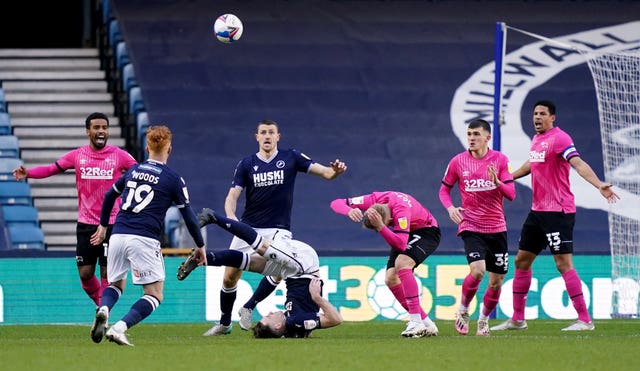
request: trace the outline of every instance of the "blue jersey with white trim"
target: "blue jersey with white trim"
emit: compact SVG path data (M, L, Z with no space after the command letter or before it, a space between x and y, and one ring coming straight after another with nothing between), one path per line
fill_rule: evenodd
M308 337L313 330L320 328L319 307L313 300L309 291L310 278L289 278L285 280L287 291L285 305L285 317L286 315L284 337L291 338L303 338Z
M298 172L307 172L313 161L307 155L293 149L279 151L269 160L265 161L256 154L246 157L238 163L234 175L232 187L240 187L244 189L246 194L245 209L240 220L255 228L278 228L290 230L291 219L295 181Z
M111 234L133 234L153 238L159 240L163 231L164 219L167 211L174 203L179 209L190 203L185 182L179 175L163 163L147 159L144 163L133 165L112 187L121 194L122 202Z

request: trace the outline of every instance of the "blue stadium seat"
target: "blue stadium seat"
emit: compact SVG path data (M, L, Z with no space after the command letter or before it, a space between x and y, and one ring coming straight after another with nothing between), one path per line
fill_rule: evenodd
M132 64L128 63L122 69L121 82L122 90L127 93L131 88L138 85L137 82L134 69Z
M123 38L118 22L116 19L112 19L109 23L108 38L108 47L115 51L115 48L118 42L124 41Z
M145 109L144 103L142 97L141 88L138 86L134 86L129 90L128 97L128 107L129 111L128 112L133 118L137 117L137 114Z
M0 112L7 112L7 107L4 91L1 87L0 89Z
M124 41L120 41L116 46L116 54L115 52L116 60L115 58L116 63L116 67L117 71L121 71L124 66L129 63L130 63L130 58L127 49L126 44Z
M15 135L2 135L0 138L0 157L20 158L19 144L18 139Z
M7 112L0 112L0 135L12 135L12 128L10 116Z
M33 225L8 225L9 235L13 249L34 249L45 250L44 234L41 228Z
M112 10L112 6L111 5L110 0L102 0L102 6L101 10L102 18L102 23L105 25L109 24L109 23L114 17Z
M3 182L0 182L0 205L10 205L14 204L21 205L33 205L33 200L31 194L31 188L29 184L25 182L13 181L7 181Z
M0 158L0 182L7 181L14 181L13 170L23 165L23 161L18 158Z
M136 130L138 142L141 146L143 140L142 138L146 135L146 131L149 126L149 120L147 111L142 111L138 112L136 116Z
M4 218L5 223L7 226L20 225L29 225L37 227L40 227L39 219L37 210L34 206L24 205L2 205L2 214Z
M179 239L180 225L182 217L180 211L176 206L172 206L167 210L164 222L165 224L165 235L167 236L169 247L179 247Z

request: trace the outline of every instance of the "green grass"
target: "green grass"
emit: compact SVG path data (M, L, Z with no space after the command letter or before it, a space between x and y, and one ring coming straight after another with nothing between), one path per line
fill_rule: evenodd
M350 322L331 329L315 331L310 339L253 339L249 332L241 331L236 324L231 335L207 338L200 336L211 324L141 324L129 330L129 340L136 345L132 349L104 341L96 345L89 338L89 326L61 325L0 325L0 369L5 370L230 370L339 370L489 370L493 371L504 370L638 370L637 359L640 348L640 320L610 320L596 321L596 331L570 333L559 331L571 321L547 320L529 321L529 329L525 331L494 331L488 339L473 335L461 336L454 332L452 321L438 321L440 336L432 338L409 339L399 336L405 325L399 321ZM471 331L475 333L475 321L471 322ZM494 320L491 325L500 323Z

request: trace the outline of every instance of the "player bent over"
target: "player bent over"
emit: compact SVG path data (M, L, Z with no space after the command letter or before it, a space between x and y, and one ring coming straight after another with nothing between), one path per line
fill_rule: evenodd
M273 241L260 236L255 230L245 223L224 217L206 208L198 215L200 227L210 224L216 224L248 243L257 254L250 254L236 250L206 251L206 265L215 266L230 266L241 270L259 273L265 276L281 276L285 281L287 292L284 311L272 312L265 316L253 327L254 337L259 338L301 338L308 337L313 330L333 327L342 323L342 317L335 307L322 296L322 282L319 277L319 259L315 250L307 244L300 241L286 239ZM184 280L197 266L205 263L204 259L193 253L179 266L177 276L179 280ZM208 337L210 330L202 334Z

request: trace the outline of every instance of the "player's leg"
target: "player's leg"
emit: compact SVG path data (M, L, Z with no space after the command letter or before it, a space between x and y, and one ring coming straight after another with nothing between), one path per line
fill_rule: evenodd
M88 297L98 306L100 301L101 287L100 280L96 277L95 272L98 255L95 251L102 246L92 246L89 239L97 227L81 223L77 223L76 232L77 239L76 250L76 262L81 285Z
M116 235L112 237L111 252L107 258L107 265L110 267L107 278L112 283L104 289L102 295L101 299L91 330L91 337L94 342L99 343L105 334L108 324L108 320L110 312L121 296L125 288L127 275L130 268L130 263L125 253L123 252L125 240L123 235Z
M478 320L478 325L476 335L481 336L490 336L490 330L488 322L491 314L498 304L505 275L508 271L508 255L507 232L484 235L484 240L487 244L488 249L486 254L485 261L486 269L489 273L488 285L483 298L483 305Z
M128 341L125 331L136 325L149 316L156 310L163 300L163 289L165 277L164 263L161 251L160 242L154 239L140 236L126 235L126 239L125 248L121 251L131 260L131 269L134 271L149 272L149 274L142 276L133 275L132 278L134 284L143 286L143 296L133 304L128 312L106 332L107 339L120 345L133 345Z
M486 270L485 257L487 249L486 244L481 234L473 232L465 231L460 234L464 244L465 255L469 266L469 272L463 281L461 289L461 300L455 315L456 319L454 325L457 332L463 335L469 334L469 306L471 302L475 297Z

